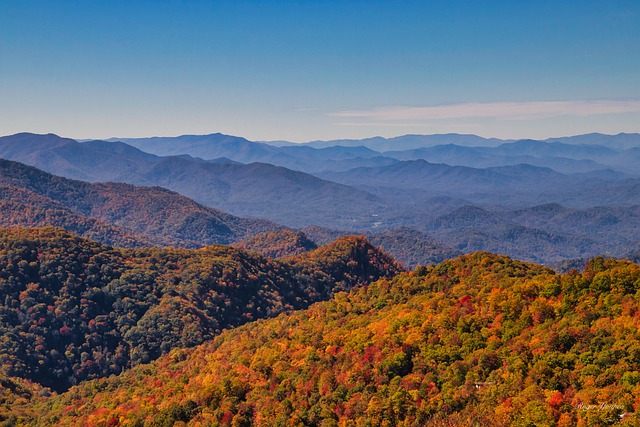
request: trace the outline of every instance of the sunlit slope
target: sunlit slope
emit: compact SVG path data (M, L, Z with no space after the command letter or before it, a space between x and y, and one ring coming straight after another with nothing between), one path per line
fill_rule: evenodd
M179 421L189 425L256 426L409 426L528 425L545 426L606 425L635 425L640 388L639 308L640 267L629 262L594 259L585 272L559 275L544 267L482 252L468 255L389 280L383 280L300 312L246 324L192 350L177 350L149 365L136 367L123 375L84 384L37 407L42 416L33 425L172 425Z

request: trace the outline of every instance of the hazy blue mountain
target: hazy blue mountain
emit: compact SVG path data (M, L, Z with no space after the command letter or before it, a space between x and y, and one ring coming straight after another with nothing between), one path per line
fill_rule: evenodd
M281 147L279 151L290 155L297 158L302 157L325 160L340 160L356 158L370 158L380 156L380 152L371 149L361 145L352 147L342 146L332 146L319 149L304 145L297 146L291 146Z
M614 206L625 207L640 204L640 179L636 178L631 178L620 180L610 181L600 177L592 179L587 175L582 181L582 185L577 184L569 187L550 187L546 192L539 194L535 199L539 202L531 204L542 204L552 202L559 203L566 206L577 208L586 208L600 206ZM580 175L575 175L574 179L580 179Z
M544 157L538 157L531 155L510 155L498 154L494 152L499 148L481 147L465 147L452 144L401 151L390 151L382 153L386 156L401 160L415 160L422 159L432 163L442 163L454 166L465 166L477 168L483 168L508 165L527 164L534 166L551 168L561 173L568 174L588 172L606 169L609 167L589 159L576 160L571 158L554 156Z
M292 145L277 147L263 143L249 141L244 138L217 133L208 135L186 135L175 137L130 138L111 138L111 142L124 142L147 152L160 156L182 156L187 155L201 159L227 159L232 162L247 163L258 162L265 163L305 172L316 172L326 170L344 170L357 166L376 166L394 163L394 159L384 157L378 152L362 146L349 147L335 146L320 148L316 148L306 145ZM213 161L217 163L229 163L222 161Z
M235 161L227 158L225 157L219 157L221 158L210 159L212 160L207 160L207 162L215 164L242 164L242 162Z
M445 144L429 147L425 147L403 150L386 151L382 154L401 160L416 160L421 159L426 160L432 163L443 163L451 165L460 165L475 161L474 159L481 155L487 157L483 153L482 147L466 147L455 144Z
M329 171L315 174L319 177L362 189L379 196L414 205L416 201L426 201L435 196L443 196L466 200L475 204L487 204L519 207L555 202L572 207L583 208L601 205L620 206L628 206L640 203L640 194L636 192L640 186L640 178L630 178L621 173L607 169L571 174L562 174L550 168L522 164L484 168L475 168L431 163L424 160L413 160L380 167L362 167L340 172Z
M640 147L640 133L621 133L614 135L610 135L598 133L591 133L582 135L563 137L550 138L544 141L551 142L561 142L569 144L576 144L599 145L605 146L614 149L622 150L636 147Z
M328 172L333 171L338 172L347 171L354 168L361 167L375 167L386 166L398 163L400 161L383 155L374 157L360 158L362 157L340 160L334 160L322 162L309 162L304 171L309 173Z
M640 206L618 207L607 207L601 206L584 209L578 209L568 208L556 203L552 203L506 212L501 216L525 226L545 229L557 232L581 233L595 237L605 234L618 234L621 239L625 239L629 243L640 240L631 230L640 230Z
M79 147L90 147L94 152L99 151L103 152L107 155L112 155L116 154L121 156L122 158L131 159L153 159L155 156L145 151L136 148L128 144L116 141L112 142L101 140L90 140L82 143Z
M571 144L559 142L549 142L533 140L520 140L512 142L505 143L490 150L491 153L507 155L529 155L537 157L565 157L575 159L591 159L614 156L618 153L618 151L602 145Z
M414 228L401 227L377 232L373 231L364 233L372 243L382 246L385 250L407 266L426 264L445 254L485 250L508 254L522 259L552 264L567 259L584 259L598 255L623 256L640 245L636 230L640 227L640 207L616 208L601 207L585 209L574 209L555 204L547 204L519 210L498 210L469 205L444 213L419 224ZM318 244L323 244L350 232L313 226L302 229L305 235Z
M551 167L555 166L558 170L562 169L568 173L581 172L589 172L585 167L592 170L612 168L618 171L634 175L640 175L637 165L640 158L632 151L625 151L608 147L604 145L586 144L574 144L559 142L550 142L530 140L521 140L515 142L503 144L499 147L482 149L482 151L491 156L526 156L541 159L536 161L526 161L531 164L545 164ZM576 166L581 166L583 170L579 170ZM563 166L562 159L566 159Z
M478 250L487 250L496 253L511 253L515 257L519 259L549 263L558 261L562 259L583 257L589 255L589 249L593 249L595 242L587 237L561 234L534 227L527 227L505 218L498 214L473 206L467 206L440 217L427 226L428 230L438 239L446 242L454 248L466 253Z
M402 248L429 246L428 239L401 228L408 227L456 251L491 250L524 259L548 263L565 258L583 258L599 254L616 255L630 252L639 246L633 240L639 228L637 207L640 203L640 180L611 169L591 169L593 160L570 160L565 167L573 172L560 173L547 165L554 162L561 164L566 158L554 154L599 155L597 162L625 157L632 166L640 149L612 150L605 146L577 145L531 141L508 142L496 147L464 147L454 144L422 149L416 151L444 149L450 156L486 158L493 152L504 161L521 158L538 159L542 165L511 164L488 167L453 166L421 160L403 161L379 154L376 150L362 146L317 148L301 146L272 148L281 162L291 161L299 168L332 166L313 175L266 163L243 164L229 158L206 159L189 153L165 157L147 153L121 142L89 141L83 143L50 135L22 134L0 138L0 156L20 157L50 172L91 181L121 181L137 185L157 185L175 191L207 206L215 207L239 216L265 218L297 229L313 225L353 233L392 233L384 238L399 248L395 254L402 254ZM530 150L531 154L511 155L517 151ZM562 208L556 212L548 206Z
M452 134L418 135L406 135L389 138L377 137L355 140L349 139L322 141L313 141L305 143L305 145L318 148L334 146L364 146L377 151L396 151L450 144L454 144L462 146L496 146L508 141L494 138L485 138L475 135L450 133Z
M365 146L380 152L386 157L390 157L400 160L412 160L423 159L433 163L443 163L455 166L465 166L482 168L526 163L534 166L549 167L566 174L587 172L610 168L632 175L639 175L637 164L640 160L640 156L634 151L622 151L640 147L640 134L621 134L615 135L591 134L549 139L543 141L527 139L523 140L506 140L482 138L475 135L447 134L443 135L406 135L393 138L378 137L355 140L312 141L301 145L309 147L328 147L337 145L347 147ZM301 146L281 141L276 141L277 146ZM314 173L318 170L308 170Z
M640 175L640 169L638 166L640 163L640 147L634 147L626 150L622 152L615 158L610 160L609 163L614 167L631 175L638 176Z
M345 147L337 146L322 148L314 148L307 146L287 146L278 148L278 152L282 154L263 161L279 166L283 166L291 169L310 173L329 170L338 171L342 171L361 166L379 166L392 164L398 161L392 158L383 156L378 152L362 146L352 147Z
M358 139L319 140L298 144L287 141L267 141L266 143L275 146L290 146L305 145L318 148L334 146L364 146L377 151L400 151L419 148L425 148L440 145L453 144L466 147L497 147L505 143L517 141L508 139L484 138L476 135L452 133L448 134L420 135L409 134L391 138L377 137ZM622 150L635 147L640 147L640 133L622 133L615 135L610 135L598 133L591 133L582 135L550 138L543 141L550 143L559 142L574 145L599 145L617 150Z
M582 209L568 208L556 203L551 203L522 209L510 210L484 209L477 206L464 206L452 212L446 213L423 225L425 231L436 238L459 250L466 252L481 249L502 253L510 253L523 259L540 261L546 263L554 263L566 259L584 259L598 255L622 257L640 246L640 240L637 235L637 231L640 227L640 206L614 207L599 206Z
M245 138L217 133L206 135L185 135L173 137L129 138L113 138L108 141L120 141L140 149L146 152L162 156L170 156L186 154L208 160L224 157L244 163L259 161L268 161L271 157L279 155L278 150L270 145L252 142Z
M443 163L453 166L465 166L481 168L522 164L551 168L559 172L568 174L589 172L609 168L637 176L637 163L640 159L636 152L621 152L628 147L637 147L640 140L636 134L607 135L593 134L539 141L529 139L512 141L458 134L430 135L405 135L393 138L378 137L355 140L314 141L302 144L297 144L280 141L269 143L253 142L241 137L216 133L208 135L185 135L176 137L124 138L118 139L148 152L161 156L187 155L208 160L223 157L240 163L263 162L305 172L344 171L350 168L383 166L393 164L393 160L426 160L432 163Z
M541 168L528 165L503 166L483 169L430 163L424 160L414 160L412 161L402 161L388 166L355 168L344 172L333 172L318 174L318 176L348 185L366 188L379 187L422 190L443 193L455 192L459 195L481 191L501 191L518 188L530 187L537 188L545 181L564 183L568 180L566 176L547 168Z
M271 157L273 162L291 169L312 171L321 178L349 185L356 185L387 199L389 195L395 204L399 199L415 204L414 199L423 202L434 196L461 197L480 204L485 197L492 204L502 199L505 191L528 191L522 194L507 194L509 203L526 203L537 204L562 200L566 193L573 206L589 206L589 184L597 192L610 185L610 181L618 181L616 191L605 196L619 204L635 185L634 181L621 181L625 176L601 168L607 165L586 159L577 160L560 157L510 156L514 153L525 152L548 156L555 154L582 156L592 155L613 165L621 159L628 163L628 170L635 169L640 160L640 149L633 149L618 153L606 147L543 142L528 140L504 143L497 147L464 147L453 144L412 151L414 156L422 150L443 150L450 163L457 159L480 162L491 158L497 163L491 167L453 168L422 161L400 162L363 146L316 149L307 146L275 147L254 143L242 138L215 134L203 137L189 136L183 137L194 146L212 144L212 137L219 139L224 147L244 147L253 154L253 147ZM230 201L221 190L226 186L222 183L215 184L218 173L203 166L206 162L188 153L171 158L157 157L118 142L90 141L81 144L75 141L48 135L38 137L38 141L23 150L17 150L21 141L29 138L28 133L0 138L0 155L40 166L44 169L75 178L96 181L123 181L141 185L162 185L188 195L208 205L220 206L241 215L260 215L261 209L257 207L233 211L238 200ZM192 167L209 176L200 189L187 171ZM166 143L170 141L177 142L177 138L152 138L143 140ZM168 167L180 169L169 174L170 179L157 171ZM229 158L229 160L212 160L210 164L226 164L239 161ZM409 190L421 190L419 195L402 194ZM555 175L544 167L564 172ZM272 167L271 172L277 175L284 172ZM218 196L206 195L213 187ZM174 143L172 151L185 151L179 148ZM512 172L497 168L508 165ZM460 135L440 135L452 139ZM400 152L394 152L395 157L402 157ZM525 164L512 164L522 159ZM347 221L352 212L342 218ZM468 199L467 194L475 195L473 199ZM540 166L535 169L524 165Z
M135 181L139 184L146 184L140 174L140 170L149 162L157 157L121 143L109 143L96 141L83 143L67 138L62 138L54 134L40 135L28 133L21 133L15 135L0 137L0 157L39 167L46 171L70 178L91 181Z
M187 162L177 158L164 158L145 172L145 179L174 190L209 206L214 206L238 215L270 219L294 227L301 227L312 224L339 224L360 227L369 222L370 213L386 209L386 202L366 192L285 168L262 163L254 163L246 165L222 165Z

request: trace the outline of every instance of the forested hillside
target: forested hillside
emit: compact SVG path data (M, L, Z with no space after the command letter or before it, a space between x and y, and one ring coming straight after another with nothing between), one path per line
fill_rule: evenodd
M106 244L129 247L152 246L156 245L165 246L169 245L170 241L159 236L149 236L136 233L124 226L115 226L103 220L91 217L74 211L63 204L45 196L40 195L27 189L9 185L0 185L0 227L41 227L50 226L59 227L85 237L99 241Z
M20 163L0 159L0 203L4 209L0 221L0 226L57 226L104 243L122 246L139 246L146 245L199 247L210 244L227 243L267 231L277 230L283 227L266 220L240 218L216 209L206 207L174 192L158 187L140 187L119 183L92 183L59 177Z
M275 261L226 246L211 246L198 250L176 249L120 249L102 245L59 229L43 228L39 229L0 229L0 371L8 376L26 378L58 391L84 380L115 374L140 363L147 363L175 348L191 347L212 338L224 329L291 310L305 308L314 302L330 298L334 292L347 290L383 277L395 275L398 269L393 259L380 252L362 238L346 237L330 245L287 261Z
M457 257L463 253L437 240L432 236L407 227L401 227L390 230L374 233L366 233L365 235L370 242L392 255L396 260L408 268L412 269L420 265L425 266L438 263L450 258Z
M35 400L37 417L30 421L32 425L193 425L250 426L573 426L636 425L640 391L640 302L640 266L624 261L593 259L583 274L573 271L561 276L542 266L515 261L505 257L479 252L378 282L301 311L251 323L222 334L195 349L177 350L149 365L136 367L121 376L85 383L60 396Z
M268 257L277 258L296 255L316 249L317 245L312 241L308 239L304 233L290 230L282 230L272 232L262 233L247 239L232 244L241 249L254 251Z

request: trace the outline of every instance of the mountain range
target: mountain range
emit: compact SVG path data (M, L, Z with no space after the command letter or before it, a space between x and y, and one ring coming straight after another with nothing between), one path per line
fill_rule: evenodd
M147 152L162 156L186 154L204 159L225 158L244 163L259 162L268 163L310 173L336 171L344 171L354 167L388 166L396 160L426 160L432 163L443 163L453 166L484 167L515 165L524 163L536 166L553 168L563 173L576 173L612 169L638 176L638 171L635 166L640 158L640 134L601 135L593 134L545 140L503 140L482 138L474 135L449 134L445 135L407 135L395 138L372 138L360 140L339 140L298 144L281 141L273 143L252 142L244 138L215 133L208 135L185 135L176 137L132 138L109 139L113 142L121 141Z
M13 136L0 138L0 157L25 163L64 177L94 182L117 181L142 186L160 186L177 192L205 205L223 210L236 215L268 219L291 226L304 226L317 223L321 225L368 226L370 211L386 210L386 203L370 194L353 188L325 180L300 172L263 163L245 164L210 162L188 156L161 157L146 153L123 143L96 141L79 142L51 135L18 134ZM335 200L351 203L331 203ZM37 143L32 144L27 141L36 139Z
M370 236L389 231L401 236L403 226L420 233L420 242L434 241L456 251L489 250L536 262L555 263L564 259L585 258L596 255L621 256L638 251L637 230L637 207L640 203L640 180L632 166L638 162L633 142L640 140L636 134L582 136L546 141L503 141L456 135L434 136L407 136L391 142L413 141L414 147L404 151L380 152L370 140L343 142L344 146L314 143L295 145L259 143L221 134L114 141L77 141L50 135L19 134L0 138L0 156L27 163L57 175L95 182L118 181L140 186L159 186L193 199L200 209L215 208L236 216L266 219L277 223L256 232L218 238L207 242L227 242L245 239L251 235L283 228L301 229L313 226ZM413 157L442 149L457 159L492 159L498 165L487 167L451 165ZM146 235L147 242L158 241L157 223L155 228L123 230L130 234ZM112 226L129 227L122 220L89 212L80 212ZM188 230L177 237L192 247L198 239ZM545 207L557 205L564 209L564 214L545 217ZM441 260L426 256L406 262L410 265ZM536 159L537 163L499 164L504 160ZM143 151L128 144L133 144L157 154ZM117 238L122 242L133 237L127 236ZM627 166L621 165L618 159L626 159Z
M127 247L158 246L176 246L196 248L212 244L223 244L235 242L234 246L255 251L270 257L280 257L307 252L353 232L328 230L332 238L317 238L316 226L310 227L316 243L307 239L305 235L266 220L240 218L216 209L205 207L181 195L159 187L140 187L119 183L91 183L59 177L21 163L0 159L0 205L3 214L0 218L0 227L37 227L50 226L59 227L105 244ZM439 243L432 237L414 230L398 228L380 233L367 233L367 237L390 253L406 266L411 267L442 261L449 255L460 254Z

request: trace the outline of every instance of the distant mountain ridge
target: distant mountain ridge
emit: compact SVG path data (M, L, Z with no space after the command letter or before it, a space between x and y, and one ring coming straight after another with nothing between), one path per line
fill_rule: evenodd
M305 172L314 172L326 169L348 169L356 161L362 165L374 165L394 160L390 159L381 159L381 153L362 146L352 147L336 146L316 148L308 145L295 145L276 147L265 143L253 142L241 137L216 133L208 135L184 135L176 137L128 138L112 138L107 141L114 142L123 142L146 152L161 156L174 156L185 154L207 160L227 158L237 162L246 163L261 162Z
M185 154L206 159L225 157L244 163L264 162L306 172L341 171L349 169L347 161L352 159L353 167L378 166L391 163L393 159L404 160L424 159L433 163L444 163L455 166L483 167L513 165L521 163L557 168L561 172L570 173L591 171L610 168L637 175L634 165L640 158L627 149L640 147L640 134L624 134L614 135L592 134L542 140L504 140L459 134L427 135L407 135L391 138L377 137L354 140L313 141L305 143L289 143L285 141L265 142L252 142L244 138L217 133L208 135L185 135L176 137L130 138L110 139L114 141L122 141L154 154L163 156ZM633 155L633 162L628 156Z
M427 159L433 163L442 163L454 166L461 166L481 168L520 164L551 168L561 173L567 174L599 171L610 167L590 159L576 159L552 155L545 157L538 157L528 154L516 153L512 155L499 152L500 147L495 148L479 147L464 147L453 144L448 144L424 148L400 151L386 151L383 155L400 160L410 160Z
M308 145L313 147L346 146L357 146L361 145L378 151L401 150L430 147L440 145L454 144L466 147L496 147L505 143L515 142L521 139L487 138L471 134L447 133L449 134L434 134L428 135L410 134L387 138L378 136L369 138L355 139L319 140L298 143L294 143L287 141L261 141L268 144L277 146L298 145ZM589 133L579 135L547 138L539 141L552 142L560 142L577 145L600 145L605 144L614 146L610 148L626 149L640 146L640 133L623 133L615 134Z
M346 139L322 141L311 141L304 144L318 148L338 145L341 146L356 146L361 145L378 151L401 150L420 148L453 143L464 146L496 146L508 141L495 138L486 138L470 134L463 134L452 133L448 134L441 134L427 135L409 134L390 138L376 137L360 139Z
M573 144L577 144L600 145L605 144L610 146L610 148L624 149L628 149L640 146L640 133L623 133L625 132L613 135L598 133L592 133L580 135L549 138L544 141L551 142L563 142Z
M173 156L183 154L187 154L207 160L225 157L247 163L258 161L265 161L276 154L279 150L267 144L252 142L244 138L216 133L207 135L184 135L176 137L126 138L111 138L106 141L113 142L122 142L146 152L161 156ZM238 159L241 153L242 161Z

